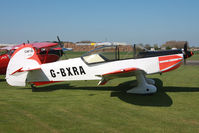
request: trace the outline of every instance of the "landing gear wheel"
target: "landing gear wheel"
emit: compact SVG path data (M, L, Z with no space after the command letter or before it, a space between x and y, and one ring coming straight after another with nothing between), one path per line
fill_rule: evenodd
M155 81L153 79L147 78L145 77L147 83L150 84L155 85Z
M37 90L36 86L33 84L31 84L32 92L36 92Z

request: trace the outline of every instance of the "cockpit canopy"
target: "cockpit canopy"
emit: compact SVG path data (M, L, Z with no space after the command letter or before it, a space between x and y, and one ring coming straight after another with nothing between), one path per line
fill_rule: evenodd
M90 64L101 63L106 62L119 60L126 59L130 59L134 58L135 59L142 58L146 58L159 56L175 54L179 54L182 53L182 50L178 49L179 50L173 50L155 51L150 51L139 45L129 45L128 47L111 45L112 46L103 46L90 51L82 56L81 58L83 59L85 63Z
M82 59L88 64L100 63L105 62L118 60L130 58L134 58L133 49L133 48L131 45L128 49L124 49L124 47L120 46L110 45L112 46L106 46L100 47L90 51L82 56Z

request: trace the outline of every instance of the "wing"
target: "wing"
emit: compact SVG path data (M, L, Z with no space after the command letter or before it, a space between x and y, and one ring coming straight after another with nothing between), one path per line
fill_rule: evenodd
M44 42L40 42L42 43L32 43L29 45L33 45L31 46L38 48L42 48L49 47L58 46L58 43Z
M0 48L2 50L9 50L13 49L13 46L8 46Z
M58 46L58 43L45 42L42 42L38 43L28 43L34 47L38 48L51 47ZM6 50L16 49L22 46L23 45L25 44L17 44L19 45L9 46L8 46L0 48L1 49L8 49Z
M126 77L135 76L135 72L138 71L143 71L138 68L136 68L130 67L132 68L128 68L122 69L108 73L106 73L102 75L97 75L95 76L102 77L101 81L97 84L99 85L103 85L106 84L109 80L117 78Z
M20 44L16 45L13 45L0 48L1 49L11 50L16 49L22 46L24 44Z

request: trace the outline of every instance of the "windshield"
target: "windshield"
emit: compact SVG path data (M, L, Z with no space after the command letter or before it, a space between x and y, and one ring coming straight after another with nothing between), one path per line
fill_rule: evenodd
M90 51L84 55L82 57L86 63L90 64L95 63L110 61L119 59L118 58L118 56L117 47L115 46L102 46L104 47L100 47Z
M145 52L149 51L141 45L120 45L114 46L116 45L112 45L110 46L103 46L90 51L82 56L82 58L87 64L100 63L110 61L120 60L125 59L130 59L139 57L139 53Z

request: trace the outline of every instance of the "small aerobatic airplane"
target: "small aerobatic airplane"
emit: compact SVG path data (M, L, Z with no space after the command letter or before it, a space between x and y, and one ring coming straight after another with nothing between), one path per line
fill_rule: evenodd
M27 43L30 45L35 48L35 52L37 53L38 57L43 65L43 63L48 63L53 62L59 60L59 59L63 54L63 49L62 51L63 46L60 41L59 38L60 37L56 37L58 38L58 43L47 42L31 43ZM4 75L6 74L6 70L11 57L15 50L19 48L21 46L25 44L19 44L19 45L3 47L4 48L0 48L0 75Z
M37 54L36 50L32 46L27 44L22 46L16 50L12 56L7 69L6 78L7 83L13 86L24 86L28 83L34 86L38 86L46 84L58 82L63 81L88 80L100 80L98 85L102 85L106 84L109 80L117 78L125 77L136 76L137 81L138 85L135 87L127 91L127 93L147 94L151 93L155 93L157 90L154 80L146 78L145 75L150 74L162 73L170 71L177 68L182 64L183 64L183 60L193 55L192 52L188 51L186 45L184 50L153 51L140 52L136 55L131 53L132 56L125 57L125 52L120 52L120 48L117 46L105 46L97 48L78 58L57 61L57 62L42 64ZM134 46L134 53L136 53L136 49Z

